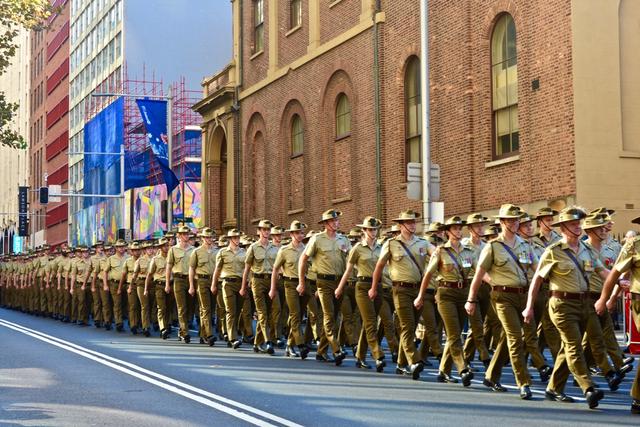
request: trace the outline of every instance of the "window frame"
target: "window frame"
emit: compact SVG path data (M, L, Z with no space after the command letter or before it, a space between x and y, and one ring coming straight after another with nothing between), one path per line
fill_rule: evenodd
M519 116L515 118L518 123L518 127L515 133L511 127L512 121L509 117L510 145L512 149L514 145L513 137L517 132L517 140L518 148L514 150L499 153L498 147L500 143L498 136L498 116L500 112L506 112L511 115L514 108L519 115L518 82L518 77L516 76L515 88L516 92L516 100L513 104L508 102L508 94L506 105L496 109L494 106L494 97L495 93L494 82L495 78L494 71L495 67L501 63L508 62L514 59L516 68L518 63L517 40L517 29L513 16L507 12L497 15L489 41L489 72L491 92L490 96L491 110L491 148L492 160L501 160L507 158L518 156L520 153L520 135ZM494 63L494 38L499 26L503 21L510 19L514 27L514 41L515 55L509 58L508 52L501 62ZM507 27L505 27L505 38L508 34ZM510 22L505 22L504 25L508 26Z
M346 138L350 136L352 131L352 113L351 104L347 95L342 91L338 96L336 100L335 111L335 117L334 115L335 123L335 140L338 140ZM340 134L340 120L347 118L346 124L348 120L348 129ZM340 112L341 103L344 99L347 110Z
M304 153L304 123L301 116L297 113L292 116L290 124L290 142L291 158L301 157ZM298 137L302 138L299 142L300 147L296 151L296 138ZM300 129L297 131L296 126L299 120L300 125Z
M405 166L410 162L422 162L422 153L421 140L423 131L421 122L422 114L422 105L421 80L420 59L414 55L407 60L403 79L403 85L404 129L404 154ZM416 99L416 133L410 133L410 115L411 105L410 100ZM415 86L416 95L409 97L409 92L410 72L415 68L416 74ZM410 143L417 138L418 141L418 159L410 159Z
M253 0L253 40L252 53L256 54L264 51L264 0Z
M302 26L302 0L290 0L289 9L289 30L293 30ZM294 20L295 17L295 22Z

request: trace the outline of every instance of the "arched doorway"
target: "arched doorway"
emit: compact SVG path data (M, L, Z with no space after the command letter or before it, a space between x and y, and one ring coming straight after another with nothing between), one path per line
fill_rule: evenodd
M206 194L207 198L206 205L207 224L219 232L223 230L224 218L226 210L227 172L227 142L226 133L222 126L217 125L213 131L207 145L206 170Z

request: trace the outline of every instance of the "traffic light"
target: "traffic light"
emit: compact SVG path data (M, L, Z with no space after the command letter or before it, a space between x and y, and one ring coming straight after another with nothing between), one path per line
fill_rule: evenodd
M18 226L18 235L24 237L29 235L28 224L28 196L29 186L19 186L19 195L18 207L19 211Z
M39 198L40 204L48 204L49 200L49 188L47 187L40 187L39 192Z

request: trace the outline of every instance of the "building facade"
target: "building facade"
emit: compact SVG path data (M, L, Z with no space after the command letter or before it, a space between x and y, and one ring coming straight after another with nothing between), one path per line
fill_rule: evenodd
M45 153L47 181L47 185L58 185L65 190L68 186L68 163L69 123L69 65L70 1L59 1L60 12L49 19L49 28L46 34L47 51L45 68L46 80L46 106L47 116L45 138L46 149ZM68 200L63 198L58 202L51 202L46 206L45 231L45 239L48 244L56 246L67 242L68 220Z
M0 253L6 253L13 250L13 238L18 235L18 186L29 185L29 174L28 176L30 154L28 149L19 149L0 146L0 200L0 247ZM19 103L19 108L15 113L10 126L30 144L30 109L31 93L30 89L31 77L31 65L30 48L32 40L28 31L21 29L18 35L14 41L18 47L10 65L0 77L0 86L5 94L6 102Z
M401 209L422 209L422 202L407 199L406 163L422 161L420 116L423 105L420 89L420 1L318 0L234 0L234 56L229 68L203 81L204 99L193 107L204 116L203 158L205 213L209 224L219 229L232 224L248 229L264 216L284 225L296 217L314 225L321 212L331 207L343 211L345 228L371 213L380 216L387 225ZM516 203L530 210L549 205L559 209L572 204L616 209L620 228L640 212L640 187L628 184L637 181L639 167L640 105L636 99L640 83L634 72L638 61L640 4L632 0L469 0L429 2L429 38L430 142L432 161L441 167L440 200L444 202L446 216L480 211L491 215L503 203Z

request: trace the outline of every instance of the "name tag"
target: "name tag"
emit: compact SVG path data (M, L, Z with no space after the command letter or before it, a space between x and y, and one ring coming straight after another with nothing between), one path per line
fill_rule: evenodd
M592 262L589 260L585 260L583 264L584 269L586 272L590 272L594 271L594 268Z
M468 260L463 260L462 265L463 268L471 268L472 265L470 261Z
M519 262L522 264L530 264L531 262L528 256L527 255L523 253L524 254L520 254L519 258Z

